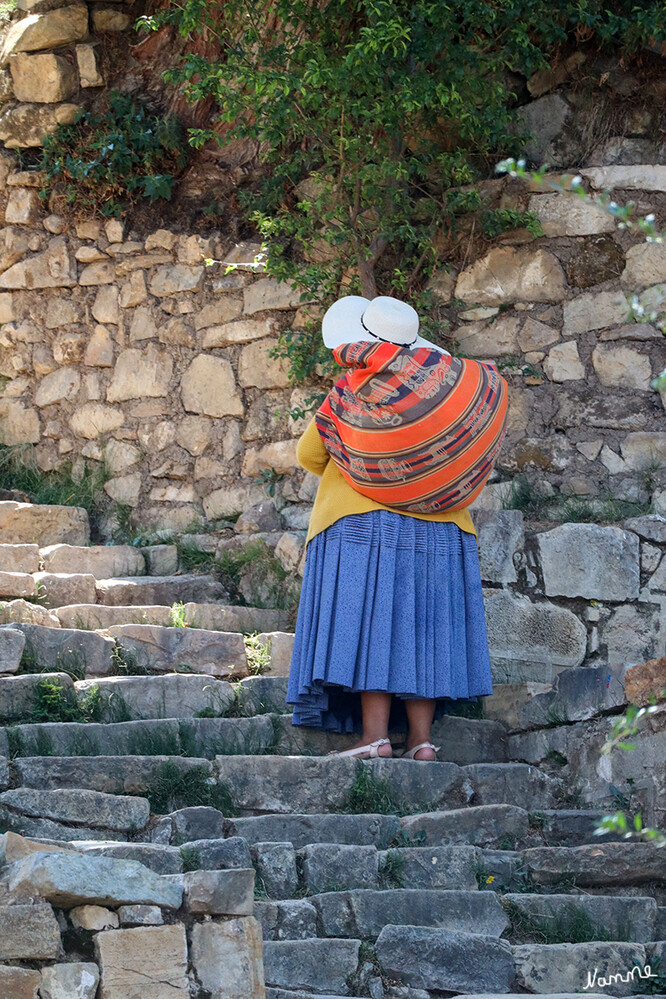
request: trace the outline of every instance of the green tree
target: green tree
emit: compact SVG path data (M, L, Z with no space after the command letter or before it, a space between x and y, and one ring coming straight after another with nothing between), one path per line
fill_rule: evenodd
M438 250L455 231L458 216L474 210L489 234L534 221L520 213L492 212L472 184L490 173L498 157L519 153L521 138L511 74L527 76L547 66L552 55L578 33L595 45L614 44L631 53L664 33L662 2L650 2L639 8L627 0L614 4L612 13L598 0L569 0L558 5L537 0L275 0L183 0L141 21L147 29L173 24L184 36L218 38L221 56L211 61L192 50L166 77L182 88L191 102L213 98L225 141L247 137L260 141L266 168L260 189L244 192L243 203L266 241L268 272L301 288L305 297L325 303L338 295L342 283L349 294L414 296L438 262ZM301 355L297 374L309 374L318 358L313 344ZM189 140L197 147L219 133L213 129L192 129Z

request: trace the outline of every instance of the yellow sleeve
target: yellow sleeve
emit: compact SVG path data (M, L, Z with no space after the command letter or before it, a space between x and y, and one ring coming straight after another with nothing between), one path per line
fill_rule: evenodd
M297 458L302 467L314 474L321 477L330 459L330 455L325 448L313 419L299 440L297 447Z

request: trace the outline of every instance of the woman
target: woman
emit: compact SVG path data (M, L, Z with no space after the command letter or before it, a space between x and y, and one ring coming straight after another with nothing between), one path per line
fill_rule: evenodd
M341 362L360 367L340 380L299 441L298 458L304 468L321 477L308 532L306 561L287 696L294 708L293 724L341 732L361 731L359 743L339 756L370 758L392 756L389 730L408 724L406 757L415 760L435 760L438 747L431 743L431 724L444 699L469 699L493 692L475 530L466 505L479 493L488 476L502 436L506 406L506 385L491 365L477 365L473 392L460 373L477 363L455 359L418 335L418 314L409 306L392 298L365 299L351 295L336 302L325 315L322 327L323 340ZM494 437L484 440L482 430L490 398L494 399ZM453 437L444 434L459 403ZM470 469L469 452L479 455Z

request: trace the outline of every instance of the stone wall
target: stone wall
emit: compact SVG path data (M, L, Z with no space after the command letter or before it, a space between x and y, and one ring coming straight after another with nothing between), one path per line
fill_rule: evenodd
M106 460L112 476L104 488L113 500L133 508L135 525L183 528L199 517L212 520L234 516L266 497L261 470L275 470L275 501L288 528L305 527L316 483L295 466L295 442L303 426L286 415L312 392L312 387L290 385L286 363L269 357L279 331L301 321L294 292L252 270L256 246L159 230L146 236L124 231L121 222L86 222L69 227L45 208L38 195L39 174L14 170L7 155L2 161L2 191L6 227L0 231L0 439L6 444L33 444L38 465L46 471L69 459L80 476L86 463ZM497 358L512 384L508 439L492 481L478 505L502 507L513 475L524 471L551 494L625 498L666 510L666 433L662 400L650 387L651 378L666 364L665 340L659 329L628 320L627 294L638 288L657 289L666 278L666 247L641 243L610 230L608 217L568 196L530 194L529 205L544 221L546 236L525 243L515 232L456 276L441 274L433 282L463 355ZM606 167L583 172L593 188L613 187L621 201L631 196L645 210L656 205L666 188L666 167ZM516 197L514 183L506 182L505 197ZM228 273L229 261L241 266Z
M208 997L224 981L224 996L259 999L265 995L261 927L254 917L254 869L200 870L184 874L163 872L150 854L121 845L119 852L76 852L74 847L49 845L8 832L0 837L0 994L7 999L95 999L96 994L111 999L124 999L141 994L152 999ZM178 850L171 850L173 863L172 870L182 869Z

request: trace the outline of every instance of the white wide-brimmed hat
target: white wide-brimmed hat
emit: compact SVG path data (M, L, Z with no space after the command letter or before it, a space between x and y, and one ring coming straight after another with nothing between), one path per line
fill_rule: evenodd
M345 296L331 305L325 314L322 323L322 334L325 345L332 350L343 344L365 341L387 342L395 345L414 348L425 347L445 353L440 347L418 335L419 323L418 314L409 304L389 296L379 296L372 300L359 296Z

